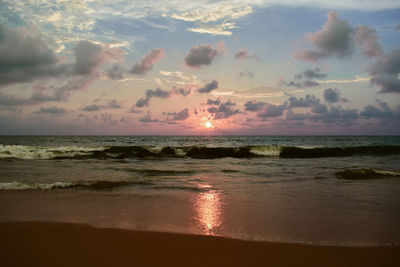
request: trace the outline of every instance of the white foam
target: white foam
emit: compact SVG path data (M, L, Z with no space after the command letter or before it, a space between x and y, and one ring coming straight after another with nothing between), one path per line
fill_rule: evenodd
M0 183L0 190L35 190L39 189L42 190L47 190L59 188L66 188L71 187L75 185L74 183L63 182L45 183L38 183L30 184L18 182L3 182L5 183Z
M10 158L33 159L50 159L58 157L69 157L84 156L92 154L95 151L104 150L104 147L79 147L73 146L51 147L32 146L14 145L0 145L0 158Z
M281 152L282 148L282 146L256 146L258 147L253 147L250 149L250 153L257 155L264 156L279 156Z
M396 171L386 170L373 169L373 171L379 174L381 174L387 176L400 176L400 171Z

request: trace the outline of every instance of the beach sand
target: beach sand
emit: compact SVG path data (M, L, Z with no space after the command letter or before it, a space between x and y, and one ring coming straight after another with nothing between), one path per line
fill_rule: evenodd
M87 225L63 223L39 222L5 222L0 224L0 266L7 266L365 266L400 266L400 246L374 247L344 247L322 246L247 241L211 236L203 236L111 229L95 228Z

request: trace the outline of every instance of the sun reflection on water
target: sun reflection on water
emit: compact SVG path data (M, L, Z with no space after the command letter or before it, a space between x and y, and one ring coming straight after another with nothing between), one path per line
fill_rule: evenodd
M216 229L221 225L223 220L221 204L222 197L220 191L216 190L209 190L211 191L203 192L198 194L195 203L195 208L197 216L197 220L204 232L203 233L208 235L212 235L216 234ZM208 185L204 186L204 185L200 187L207 188L212 188Z

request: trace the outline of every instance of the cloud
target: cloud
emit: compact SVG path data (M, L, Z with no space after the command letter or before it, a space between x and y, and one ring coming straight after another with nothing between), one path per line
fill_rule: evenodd
M118 103L119 102L115 99L108 101L107 105L100 105L94 104L87 106L81 109L84 111L89 111L87 112L96 111L107 109L119 109L123 107Z
M89 112L94 111L98 111L104 109L105 107L100 105L94 104L92 105L87 106L81 109L84 111L88 111Z
M329 109L324 109L324 112L320 112L308 113L295 113L290 109L286 114L286 120L291 121L306 121L315 122L319 121L325 123L338 123L347 124L351 121L355 120L359 118L358 111L355 109L351 110L351 109L344 110L339 107L333 107L333 106Z
M218 107L214 107L214 106L207 109L207 110L211 115L213 118L214 119L218 120L219 119L225 119L237 114L241 113L239 109L235 109L234 106L237 105L229 100L228 101L224 103L220 103Z
M108 78L110 78L112 80L123 80L124 78L124 73L128 72L127 71L124 67L119 64L115 64L113 67L106 72Z
M368 26L364 26L362 25L355 28L355 41L359 46L362 54L366 57L379 57L383 55L383 53L380 44L379 44L377 35L375 29Z
M163 90L160 88L158 88L154 90L150 89L146 91L146 96L138 100L135 105L140 108L141 107L148 106L151 99L151 98L155 97L160 98L167 98L171 96L171 92L169 91Z
M147 112L145 116L139 119L139 121L144 123L148 123L161 122L157 119L152 119L151 116L150 112Z
M216 48L215 49L210 45L201 44L200 46L194 47L190 49L189 53L185 56L184 60L186 65L193 68L198 68L202 66L203 65L210 65L215 57L217 55L222 52Z
M48 114L59 115L68 113L69 112L65 109L54 106L52 107L43 107L33 113L42 114Z
M37 78L44 77L53 77L61 75L66 69L58 64L58 60L51 49L49 49L39 35L34 35L27 28L9 29L0 24L0 86L15 83L20 83L29 82Z
M204 86L204 87L198 89L197 92L202 93L202 94L205 93L209 93L215 89L219 88L218 87L218 82L214 80L212 81Z
M320 68L316 68L314 69L308 69L304 71L299 75L301 75L308 79L319 79L327 77L327 74L321 72Z
M232 32L227 30L233 29L238 27L234 24L236 23L223 22L223 23L216 25L200 25L196 27L191 27L187 28L187 31L195 32L197 33L204 34L208 34L216 36L217 35L227 36L231 36Z
M170 92L165 90L163 90L159 88L158 88L155 90L150 89L146 91L146 97L150 98L154 97L163 98L168 98L170 96Z
M192 84L194 85L201 84L196 75L187 75L180 71L160 71L160 74L164 76L168 77L168 78L167 82L171 82L172 83L185 85Z
M284 78L279 79L277 86L281 86L283 85L289 87L305 88L310 87L318 86L320 84L316 81L312 79L319 79L327 77L327 74L321 72L320 68L316 68L314 69L305 69L307 70L301 72L294 75L293 80L287 82ZM301 81L304 77L306 80Z
M226 2L213 5L205 7L197 8L183 12L179 13L173 13L170 17L178 20L182 20L188 22L194 22L196 26L187 28L188 32L189 31L205 34L218 35L228 36L232 35L231 29L237 28L236 24L233 21L252 13L252 7L245 3L226 3Z
M210 99L207 100L207 105L217 105L221 104L221 100L222 99L218 98L214 100Z
M380 93L400 93L400 82L399 78L400 72L400 49L398 49L393 51L387 55L383 55L379 57L376 63L370 68L369 73L371 78L370 82L381 87Z
M322 29L314 33L307 34L306 38L310 40L312 44L316 47L316 50L305 50L297 52L294 58L310 61L317 61L320 59L330 56L335 56L341 58L348 56L352 53L352 42L353 38L354 30L345 20L338 19L337 13L333 12L329 12L327 22L323 25Z
M120 105L116 99L112 99L114 100L110 100L108 103L108 107L112 109L118 109L122 108L121 103Z
M246 112L247 111L249 111L254 112L262 110L265 106L266 104L265 102L249 101L244 104Z
M160 48L159 49L155 49L150 51L149 54L144 56L141 60L142 61L137 62L130 71L130 73L135 74L142 75L146 73L153 68L154 63L158 61L166 55L163 54L163 50L164 49Z
M287 108L286 104L278 105L271 104L269 103L265 103L262 110L260 110L262 111L257 113L257 117L264 119L272 117L277 117L282 116L284 112Z
M374 118L381 118L385 119L394 118L400 119L400 106L399 106L395 109L391 109L386 102L378 101L379 107L379 108L376 107L371 105L367 105L360 113L360 115L367 118L367 119Z
M329 88L324 90L324 96L325 100L329 103L334 103L339 102L340 98L340 93L339 89L335 88Z
M176 121L181 121L185 120L190 117L188 116L190 115L189 112L188 108L186 108L178 112L168 113L166 114L173 117L169 120Z
M361 77L358 75L356 75L355 78L351 79L332 80L317 80L318 83L351 83L367 82L370 81L370 78Z

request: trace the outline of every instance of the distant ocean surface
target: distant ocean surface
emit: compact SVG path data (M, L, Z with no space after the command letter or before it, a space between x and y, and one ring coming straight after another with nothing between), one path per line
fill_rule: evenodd
M400 244L400 136L119 136L0 136L0 221L14 221L35 220L86 223L101 227L114 227L131 229L226 236L239 239L338 245L377 245Z

